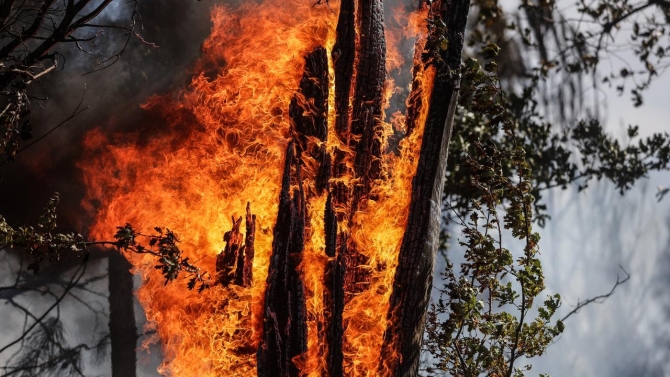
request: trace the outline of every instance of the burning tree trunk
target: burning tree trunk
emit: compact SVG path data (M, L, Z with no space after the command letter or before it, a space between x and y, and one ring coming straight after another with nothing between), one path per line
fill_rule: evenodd
M326 121L328 85L328 71L326 50L320 46L307 56L305 71L300 84L300 92L296 94L290 104L289 111L293 127L293 141L288 144L277 219L274 231L274 238L265 298L264 331L263 341L258 351L258 376L298 376L299 371L294 361L307 351L307 313L305 303L305 291L299 268L304 250L306 213L306 194L303 186L302 165L306 162L312 164L309 179L314 182L315 192L307 192L307 198L326 190L330 172L330 157L323 145L319 145L313 138L322 143L327 137L327 125ZM293 191L293 199L290 195L291 186L299 187Z
M418 167L412 183L412 197L407 225L401 247L395 276L388 317L390 325L385 337L383 362L387 362L395 376L416 376L418 371L426 312L432 287L434 261L439 242L441 202L448 150L453 124L454 114L458 99L459 75L454 73L460 68L464 33L470 4L468 0L443 0L434 4L434 11L447 27L446 38L449 47L440 53L436 66L436 75L430 99L428 115L426 120ZM387 357L395 353L400 357Z
M325 190L329 190L325 211L325 253L329 259L324 274L324 302L328 309L319 335L325 346L320 349L327 362L327 374L332 377L343 376L343 335L347 324L342 322L345 304L370 283L370 271L360 267L368 262L348 234L349 225L357 211L364 211L376 181L382 179L382 103L385 78L385 44L382 0L342 0L332 56L334 71L335 136L332 167L329 153L317 142L327 141L327 65L324 48L319 47L307 56L305 72L289 110L293 127L292 140L288 147L265 299L263 340L258 353L258 376L298 376L296 365L306 350L306 322L304 292L299 266L305 240L305 201ZM448 145L458 92L458 76L464 32L469 3L461 0L434 3L432 16L443 20L447 26L449 47L430 63L437 66L429 104L421 103L419 94L410 97L408 133L417 128L418 108L428 106L418 166L414 180L408 220L396 270L388 317L390 325L385 336L380 371L381 375L410 376L417 373L425 315L432 281L432 273L439 232L440 206ZM316 192L304 192L302 178L315 183ZM305 177L301 177L301 165L311 166ZM416 82L412 89L418 90L420 86ZM291 186L296 187L291 198Z
M304 248L305 232L305 197L301 179L300 166L294 154L295 145L292 141L288 146L280 199L278 216L274 231L273 249L266 287L263 338L263 342L258 351L258 377L283 376L298 376L299 372L293 360L307 351L306 310L305 305L304 286L298 270ZM292 180L300 188L294 190L292 198L290 193Z

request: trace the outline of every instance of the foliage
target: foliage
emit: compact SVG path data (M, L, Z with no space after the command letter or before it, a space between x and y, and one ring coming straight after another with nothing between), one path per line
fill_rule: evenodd
M577 43L580 38L586 38L556 10L554 2L522 2L521 9L527 13L527 27L522 27L521 21L510 23L496 1L473 1L477 8L468 39L471 55L488 59L500 54L500 58L489 61L478 74L479 63L475 58L466 62L467 69L476 69L464 78L461 91L461 105L468 109L457 114L449 150L449 163L444 200L463 217L472 210L471 200L481 198L482 192L471 183L470 172L464 164L473 143L479 141L485 144L491 143L501 150L508 150L514 145L520 145L526 153L526 160L533 170L532 193L536 200L534 204L535 221L542 227L549 217L541 197L545 190L558 187L565 189L575 184L581 192L594 179L600 180L604 178L614 183L621 194L632 188L637 180L648 177L649 172L670 169L670 136L666 131L641 139L638 135L639 126L628 125L627 140L622 142L606 132L599 118L572 112L580 117L567 119L562 116L557 119L544 115L560 108L560 114L565 114L564 96L559 85L557 97L548 101L542 89L550 85L552 77L558 76L570 86L586 72L595 75L597 59L592 58L596 52L588 53L589 44ZM523 65L523 56L508 53L518 48L509 38L506 30L518 31L529 55L536 51L541 59L537 68L525 73L523 78L501 77L498 87L484 84L478 76L487 73L510 74L509 68L500 73L499 68L511 65ZM488 112L491 106L501 106L509 110L507 115L515 125L517 139L514 140L500 131L497 118ZM603 14L618 7L629 7L624 3L601 0L600 15L611 21L610 30L628 18ZM489 92L501 89L507 81L508 95L497 103L490 99ZM514 165L510 162L500 167L507 178L516 174ZM557 20L544 29L538 29L536 17ZM583 60L578 66L566 55L568 51ZM556 56L549 56L550 43L560 48ZM587 34L594 38L606 32L601 29L599 34L591 30ZM452 215L452 211L444 211L448 222ZM582 7L579 12L590 12ZM629 14L619 9L618 14ZM595 49L604 50L604 44ZM502 51L496 43L504 45ZM659 5L652 2L647 7ZM581 96L573 91L572 96Z
M573 70L587 70L596 66L599 62L601 56L605 56L621 48L615 44L615 38L620 33L629 33L622 38L628 40L628 50L633 52L639 61L637 64L626 61L624 67L612 72L602 80L607 83L619 82L616 88L621 94L625 89L626 84L632 82L633 86L630 91L635 106L640 106L643 102L641 92L648 88L654 78L668 66L667 46L662 42L668 38L668 22L670 22L670 2L654 0L642 1L637 2L600 0L591 2L580 0L577 11L587 20L592 21L599 28L595 30L584 30L575 36L575 43L580 45L588 52L579 56L574 54L576 58Z
M111 246L123 251L141 254L149 254L154 256L158 259L156 268L161 269L167 283L178 278L182 272L187 274L189 278L187 285L188 289L193 289L199 283L199 292L209 287L209 275L203 272L186 258L182 258L182 253L177 244L179 240L174 232L155 227L156 234L146 235L135 231L130 224L118 228L113 241L98 241L90 240L81 234L72 232L68 233L57 232L57 218L56 209L61 196L56 192L46 206L43 214L40 218L37 226L24 226L14 229L7 222L4 217L0 216L0 249L8 247L26 249L32 257L32 261L28 266L28 270L38 274L42 262L56 263L67 254L81 257L84 263L88 259L89 248L93 246ZM147 245L138 242L139 237L147 239Z
M565 118L561 88L554 104L540 91L549 86L550 77L561 76L571 85L585 74L596 75L600 54L608 50L604 38L629 17L647 8L657 7L665 14L669 8L664 3L650 2L638 6L604 0L583 6L577 11L588 14L603 27L599 32L576 29L555 8L555 3L523 1L520 9L527 13L526 28L519 22L507 24L504 13L495 1L473 1L477 9L468 39L471 55L488 61L482 67L477 58L467 59L462 69L461 98L449 151L450 164L445 185L444 207L447 223L462 227L464 260L458 267L448 261L443 276L444 287L438 289L440 298L434 302L429 314L425 345L430 358L425 370L430 375L444 373L455 376L519 376L531 366L518 368L513 365L519 357L539 356L564 328L563 321L551 319L561 302L558 295L548 297L543 305L533 305L544 288L541 264L536 256L539 236L532 231L532 221L543 227L549 218L541 198L545 190L558 187L565 189L574 183L581 192L594 179L608 179L623 194L651 171L670 168L670 134L660 133L639 139L638 126L629 126L624 143L606 132L598 117ZM638 44L632 48L648 72L647 80L632 91L635 105L641 105L640 90L647 88L657 71L649 62L651 51L665 31L650 15L644 32L639 24L634 23L630 40ZM506 30L517 30L528 51L536 51L540 58L538 67L529 72L509 71L519 76L499 77L499 65L522 64L520 55L505 53L516 46L508 40ZM506 231L524 242L523 253L515 261L511 252L501 244ZM543 114L552 106L560 108L559 125ZM446 256L448 234L443 227L441 253ZM552 57L549 52L552 44L559 47L559 53ZM630 78L633 69L627 68L619 78ZM659 46L655 51L659 60L666 55ZM617 281L607 298L626 279ZM558 20L545 27L540 25L551 19ZM603 81L607 83L618 77L610 75ZM502 52L502 59L490 60ZM597 45L588 43L589 39L598 41ZM502 51L495 42L504 44ZM509 90L503 91L505 81Z
M14 159L20 148L20 143L27 141L33 138L32 122L29 116L31 111L31 102L26 89L33 81L31 73L27 72L20 76L23 80L9 88L3 93L7 99L6 103L0 114L0 156L5 156L10 159Z
M24 226L14 229L7 222L4 217L0 216L0 248L25 248L33 257L28 269L38 274L42 262L46 260L52 263L59 261L65 252L72 252L82 256L85 262L87 255L88 247L91 243L86 241L80 233L56 233L57 221L56 208L61 197L56 193L48 202L43 214L40 218L37 226Z
M471 111L459 111L455 131L450 146L450 158L452 162L445 183L445 200L463 216L471 210L470 202L483 194L473 183L465 162L473 143L492 144L503 150L507 150L517 145L525 151L527 163L532 167L533 175L530 185L534 198L535 219L542 227L549 216L546 212L546 205L541 201L543 191L557 187L566 189L572 184L577 184L579 191L585 189L591 179L609 179L622 194L631 189L636 181L647 177L650 171L667 170L670 166L670 134L658 133L643 139L638 139L638 126L630 126L627 133L629 140L626 147L605 131L601 123L595 119L582 120L570 127L558 130L538 113L538 105L534 97L536 85L526 87L521 95L511 94L502 102L496 104L489 99L482 98L486 91L496 91L496 87L479 88L474 82L468 82L472 77L465 77L462 87L462 105L470 107ZM493 105L506 108L516 128L516 139L499 131L498 118L487 111ZM504 176L511 177L515 174L515 165L509 161L500 167ZM496 65L491 61L480 72L487 70L495 72ZM480 64L473 59L467 63L475 70Z
M560 295L549 296L540 306L534 305L545 287L541 263L538 257L540 236L532 228L534 198L533 193L533 168L519 132L519 124L497 77L495 64L489 62L482 68L476 59L467 59L461 73L463 100L459 109L460 117L475 124L484 124L504 142L497 143L474 132L466 143L462 143L462 156L459 167L469 173L468 186L477 191L477 197L469 199L470 213L465 217L455 208L450 208L462 229L463 240L458 243L465 249L460 269L448 262L443 275L444 287L438 289L440 297L432 304L427 323L425 347L433 359L425 369L429 376L444 373L454 376L477 376L483 374L494 376L521 376L530 366L517 368L514 363L521 357L530 358L544 354L546 348L565 328L561 321L552 322L552 317L560 305ZM503 234L507 232L524 244L521 255L515 259L513 252L503 246ZM539 313L531 317L531 310L536 307Z
M154 227L156 234L152 235L145 235L134 230L129 223L122 227L117 227L117 233L113 236L116 239L115 246L123 250L139 254L150 254L158 258L156 269L160 269L165 278L165 285L177 278L182 271L186 272L190 277L187 284L188 289L192 289L199 283L198 290L200 292L209 287L209 275L203 272L197 267L190 262L188 257L182 258L181 251L177 245L179 241L175 233L168 229L163 230L161 227ZM148 247L137 242L138 237L143 237L148 238Z

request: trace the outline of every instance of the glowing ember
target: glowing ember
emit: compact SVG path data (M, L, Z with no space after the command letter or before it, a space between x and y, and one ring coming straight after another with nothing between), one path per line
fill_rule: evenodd
M286 149L291 136L288 108L303 74L306 54L323 45L330 56L335 40L338 4L313 6L314 0L267 0L260 4L249 2L234 10L219 6L212 10L213 32L203 45L203 56L196 65L196 75L188 88L172 96L155 96L143 108L162 114L166 123L147 140L129 134L105 136L99 131L89 132L84 143L89 155L81 166L88 191L86 203L98 202L92 236L106 240L117 226L128 223L149 234L155 225L166 226L178 233L189 260L214 273L217 253L224 249L223 233L231 229L231 217L245 216L247 201L257 218L252 287L216 285L202 293L187 290L184 284L166 284L151 255L126 255L144 281L137 295L163 347L165 360L159 371L175 376L256 376L256 353L263 331L263 304ZM344 308L344 371L346 376L377 376L380 353L398 250L403 236L418 153L425 109L420 108L416 129L381 159L381 172L358 211L338 224L367 261L360 268L370 273L369 283L348 300ZM294 360L304 376L324 376L327 362L319 328L329 315L324 298L324 272L329 259L325 254L324 215L327 193L318 194L312 160L305 156L305 190L308 196L305 250L299 269L306 289L308 353ZM407 14L399 7L393 9L394 22L386 30L388 72L407 66L399 47L401 39L413 42L423 34L425 14ZM329 60L328 136L324 146L331 156L337 149L350 153L335 131L334 64ZM425 89L416 92L426 104L432 77L430 70L415 72L415 84ZM389 150L388 137L393 134L393 125L378 118L382 131L382 150ZM391 95L404 92L389 78L386 83L384 108L389 108ZM398 113L393 116L394 128L405 130L404 117ZM337 179L352 188L357 178L350 174Z

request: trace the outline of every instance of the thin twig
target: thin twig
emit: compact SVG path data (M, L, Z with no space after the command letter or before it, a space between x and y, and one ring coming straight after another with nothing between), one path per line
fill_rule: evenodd
M592 303L602 303L614 293L617 287L625 283L630 279L631 275L621 266L619 266L620 268L626 275L624 279L621 279L617 273L617 279L615 283L609 292L605 294L599 295L584 301L578 302L574 309L560 320L564 322L571 316L576 313L581 309L586 306Z

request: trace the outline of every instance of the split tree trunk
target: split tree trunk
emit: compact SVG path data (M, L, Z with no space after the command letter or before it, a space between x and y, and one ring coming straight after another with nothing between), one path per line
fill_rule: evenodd
M305 71L300 84L300 90L292 100L289 109L292 126L293 141L288 144L280 194L277 222L274 228L274 236L265 297L263 337L257 356L259 377L299 376L299 371L294 360L307 352L307 316L304 286L299 268L304 250L305 226L307 221L306 200L326 190L330 176L330 157L323 146L310 139L315 137L320 143L327 139L328 68L326 50L320 46L306 57ZM304 190L303 178L315 183L315 192ZM310 165L303 175L303 165ZM291 186L295 188L291 198Z
M381 179L382 133L380 121L383 116L382 99L386 74L382 0L342 0L332 55L334 74L335 134L342 149L336 147L331 158L322 145L328 134L327 114L328 70L325 48L320 47L308 54L300 88L289 107L292 130L287 150L264 303L262 340L257 353L258 373L260 377L300 376L297 366L307 349L307 317L303 283L300 269L308 220L305 206L313 196L328 192L325 214L325 253L329 258L324 275L324 323L318 323L319 337L326 345L319 350L327 363L327 376L343 377L344 304L369 285L370 274L359 266L368 263L346 231L338 228L338 223L348 224L356 211L364 210L376 180ZM420 103L416 94L407 114L409 133L415 128L417 107L429 106L417 170L413 183L408 222L400 251L388 316L390 323L380 355L380 368L388 368L393 376L417 376L425 316L432 284L433 268L438 241L441 201L448 146L458 94L461 53L469 5L468 0L434 1L432 16L441 18L447 26L448 49L434 62L436 73L429 104ZM353 178L357 183L348 185L345 178ZM234 257L225 263L232 270Z

